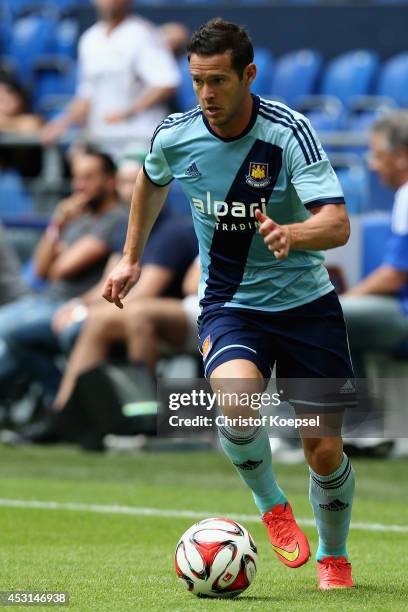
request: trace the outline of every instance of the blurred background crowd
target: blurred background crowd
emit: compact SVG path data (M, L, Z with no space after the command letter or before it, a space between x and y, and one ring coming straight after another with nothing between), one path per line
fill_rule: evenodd
M408 120L402 109L408 108L408 51L405 32L408 3L373 0L358 5L348 2L241 0L234 2L183 0L52 0L0 0L0 428L3 443L76 441L86 448L103 449L107 434L154 434L154 377L201 375L195 328L198 278L197 246L189 214L189 203L174 180L165 207L152 233L144 256L142 278L130 295L123 313L100 299L101 281L122 250L133 185L156 125L170 112L185 112L196 104L184 52L190 31L216 14L247 25L254 42L258 73L253 92L283 102L307 115L318 133L343 186L353 230L350 244L327 254L327 265L352 327L350 337L359 375L408 379L408 314L404 300L407 286L408 252L403 243L408 232L408 195L399 193L408 180ZM397 254L385 260L387 239L402 235ZM357 301L369 294L390 298L380 303ZM376 149L370 148L370 129L378 124ZM396 230L394 190L400 194L399 219ZM375 440L373 447L390 450L392 441ZM397 138L388 123L381 120L395 116Z

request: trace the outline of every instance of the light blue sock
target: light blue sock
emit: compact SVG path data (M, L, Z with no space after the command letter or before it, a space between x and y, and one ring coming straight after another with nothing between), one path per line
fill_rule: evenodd
M272 458L268 435L265 427L255 427L242 432L229 427L221 427L219 430L221 446L226 454L235 466L241 478L252 491L255 503L262 514L277 505L286 503L286 497L278 485L276 481L272 466Z
M327 556L332 556L336 557L343 556L347 559L346 543L351 519L351 514L355 483L355 474L347 456L344 454L342 463L338 469L330 475L324 476L319 475L310 468L310 482L309 497L313 510L319 537L319 546L316 555L317 560Z

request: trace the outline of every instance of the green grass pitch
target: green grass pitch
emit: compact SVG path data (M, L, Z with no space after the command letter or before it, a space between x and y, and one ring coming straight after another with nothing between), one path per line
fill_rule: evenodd
M407 461L355 461L357 488L353 522L406 526L405 531L370 531L366 529L351 529L349 547L357 588L320 594L316 588L316 572L314 559L298 570L288 569L279 563L269 547L263 525L252 521L246 524L258 545L259 555L258 575L249 590L235 600L200 600L185 591L176 578L173 566L173 551L179 536L196 520L189 518L133 515L73 510L9 507L0 502L0 590L61 590L70 592L70 607L34 607L39 609L114 611L263 611L267 610L292 611L397 611L408 610L408 516ZM55 502L126 506L202 513L202 518L216 514L257 514L252 499L225 458L217 453L145 453L134 455L93 455L64 447L50 448L0 448L0 495L2 499L51 501ZM305 466L276 465L277 475L299 518L312 519L307 496L308 475ZM314 528L306 527L312 549L316 550L316 533Z

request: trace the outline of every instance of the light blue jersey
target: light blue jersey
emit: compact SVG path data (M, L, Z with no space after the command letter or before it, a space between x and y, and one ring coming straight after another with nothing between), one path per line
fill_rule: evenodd
M344 203L341 186L308 120L302 115L281 104L255 97L250 122L242 134L232 138L221 138L214 133L199 106L185 114L173 114L160 124L154 134L150 151L144 163L145 174L155 184L163 186L175 178L179 180L190 203L195 227L199 243L202 274L199 293L202 306L207 309L220 306L272 311L286 310L312 301L330 292L333 288L323 263L323 254L315 251L291 251L286 259L278 261L266 247L255 217L255 210L259 209L279 224L302 222L311 215L308 209L330 203Z

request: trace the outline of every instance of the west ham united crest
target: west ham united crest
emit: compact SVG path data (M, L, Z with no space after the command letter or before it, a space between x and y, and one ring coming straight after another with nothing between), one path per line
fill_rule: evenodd
M249 169L249 173L246 177L246 181L249 186L256 188L262 188L266 187L270 184L271 178L269 175L269 164L267 163L250 162Z

